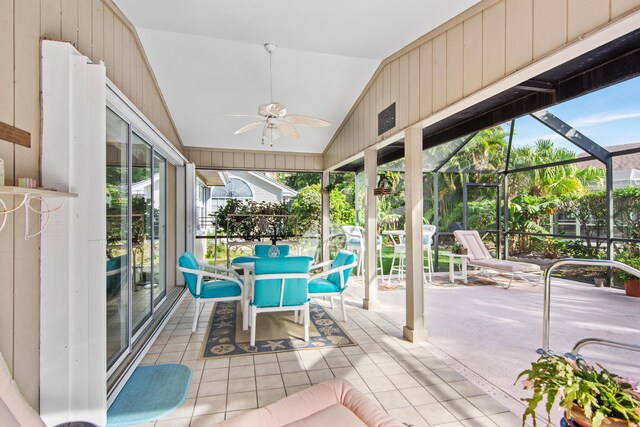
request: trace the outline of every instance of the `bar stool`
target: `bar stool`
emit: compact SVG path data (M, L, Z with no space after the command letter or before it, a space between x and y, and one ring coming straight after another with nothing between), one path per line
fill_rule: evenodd
M391 267L389 274L387 283L390 284L391 277L395 270L398 274L399 280L403 280L404 276L405 266L406 246L405 241L405 235L403 234L391 232L384 233L389 236L394 246L394 250ZM398 265L394 265L397 257L400 259Z
M343 226L341 227L346 239L345 246L345 250L356 253L357 255L357 262L356 275L360 275L363 273L364 265L362 261L364 256L365 249L364 238L364 229L361 227L353 225L355 226Z

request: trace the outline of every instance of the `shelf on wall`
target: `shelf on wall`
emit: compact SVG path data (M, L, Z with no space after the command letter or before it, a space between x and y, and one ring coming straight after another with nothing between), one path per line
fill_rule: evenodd
M49 221L49 214L60 209L68 198L77 198L79 194L59 191L35 188L30 188L11 186L0 186L0 195L9 196L21 196L22 200L17 206L7 210L6 204L0 198L0 232L4 227L9 213L15 212L22 207L25 212L25 241L42 233L47 226ZM63 198L62 204L54 209L49 209L47 204L47 210L39 210L34 208L29 204L31 199L38 199L41 203L46 205L44 198ZM30 235L29 228L29 210L37 213L41 215L46 215L44 223L36 233Z
M34 197L53 197L74 198L78 197L78 194L59 191L42 189L36 188L29 188L13 186L0 186L0 194L7 195L26 195Z

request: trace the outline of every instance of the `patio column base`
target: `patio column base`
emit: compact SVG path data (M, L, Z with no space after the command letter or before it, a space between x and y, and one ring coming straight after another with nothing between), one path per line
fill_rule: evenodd
M403 326L403 337L407 340L411 342L419 342L427 340L427 331L424 329L414 330L407 326Z
M378 310L380 307L380 302L377 300L373 300L363 299L363 308L369 310Z

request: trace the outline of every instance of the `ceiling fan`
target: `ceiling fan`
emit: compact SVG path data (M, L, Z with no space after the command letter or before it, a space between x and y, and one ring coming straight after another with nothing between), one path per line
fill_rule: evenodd
M262 145L267 141L273 146L273 141L281 136L293 139L297 139L299 134L294 125L304 125L318 127L326 127L331 125L328 121L308 116L301 115L287 114L287 110L283 104L273 101L272 62L272 55L277 47L275 44L268 43L263 46L269 54L270 74L270 103L258 106L258 116L246 115L238 115L241 117L253 117L259 119L242 127L235 132L236 135L249 131L262 125Z

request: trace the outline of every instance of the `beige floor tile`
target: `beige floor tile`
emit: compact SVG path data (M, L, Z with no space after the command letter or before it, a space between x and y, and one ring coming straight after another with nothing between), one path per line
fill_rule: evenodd
M390 376L392 375L403 374L407 372L401 365L394 361L393 360L392 362L380 363L376 363L376 366L386 374L384 375Z
M414 388L406 388L401 390L401 392L410 403L414 406L429 404L437 402L437 400L427 391L422 387L416 387Z
M176 419L158 420L155 425L157 427L189 427L191 420L191 418L179 418L181 419Z
M203 370L201 381L205 382L225 380L228 379L229 373L228 368L221 368L217 369ZM205 366L206 368L206 363Z
M281 374L275 374L277 375L256 376L256 382L257 390L263 390L279 388L283 388L284 386Z
M449 400L441 402L444 407L455 416L458 420L462 420L472 418L482 417L484 414L477 408L464 398L459 399Z
M241 378L232 380L229 382L228 391L230 393L244 392L255 391L256 389L256 380L253 376L248 378Z
M159 356L155 364L170 363L179 363L181 360L184 353L185 352L164 352L159 355Z
M341 347L343 354L349 356L347 355L361 354L365 352L358 346L352 346L350 347Z
M193 370L194 371L202 371L204 368L205 362L202 360L184 360L184 356L181 362L181 364L186 366Z
M366 378L370 377L383 376L384 374L377 366L373 365L365 365L363 366L355 366L355 368L360 375L361 377Z
M411 405L398 390L389 390L391 391L377 392L373 393L376 398L380 403L385 410L411 406Z
M447 382L462 381L467 379L452 368L448 367L441 369L433 369L433 372L445 381Z
M316 360L303 360L303 364L305 368L307 371L323 369L328 369L329 367L325 360L323 359L320 359Z
M375 363L369 356L363 353L363 354L348 355L347 358L353 366L359 366L374 365Z
M230 358L216 358L214 359L207 359L205 363L205 370L220 368L229 368Z
M305 369L303 364L302 361L298 360L293 360L289 361L282 361L279 363L280 367L280 371L283 373L287 373L304 371Z
M258 403L258 407L263 407L275 402L287 396L284 388L276 388L278 389L263 390L259 390L257 393Z
M435 397L440 402L444 401L458 399L462 396L447 384L443 383L442 384L438 384L427 386L425 387L427 391Z
M342 354L336 357L327 357L325 360L327 364L330 368L347 367L351 366L351 365L350 361Z
M298 355L297 352L290 351L288 352L284 352L276 353L277 358L279 362L286 361L301 360Z
M197 398L194 408L193 416L212 414L223 412L225 412L226 401L227 397L226 395L221 395L217 396L213 396L201 397Z
M415 408L410 406L406 407L392 409L387 411L389 415L390 415L397 420L408 425L418 427L429 427L427 423L424 419L418 412Z
M522 421L521 418L517 416L510 412L504 412L499 414L489 415L489 418L494 422L500 427L517 427L522 425Z
M198 397L202 397L218 395L226 395L228 391L228 382L225 380L220 380L222 381L201 382L198 391Z
M332 368L332 371L337 378L341 378L349 380L353 378L360 378L360 376L357 370L353 367L345 367L343 368Z
M155 344L151 346L147 352L147 354L157 354L161 353L164 347L164 345Z
M455 417L443 406L439 403L434 403L430 404L415 406L415 408L420 414L430 425L434 425L448 423L457 421Z
M151 365L155 364L158 359L160 355L161 354L146 354L143 358L140 363L140 365Z
M273 354L255 355L254 356L254 364L259 365L257 364L274 363L278 361L276 354L271 353Z
M234 357L230 358L230 365L231 367L253 365L254 363L253 355L248 355L246 356L242 356Z
M347 381L353 385L356 389L365 394L370 394L372 393L368 386L366 384L363 379L358 377L359 378L351 378L347 380Z
M281 373L279 364L277 362L273 363L271 362L269 363L255 364L255 370L256 376L277 374ZM282 363L288 363L287 361ZM296 362L291 362L294 363Z
M363 377L365 382L371 391L375 393L378 392L394 390L396 389L392 382L385 376L377 376L373 377Z
M469 401L486 415L493 415L509 411L488 395L484 394L483 395L473 396L468 398Z
M199 360L200 354L201 353L197 350L187 350L183 355L182 362L184 365L184 362L195 361L201 362L201 367L199 368L200 370L204 369L205 360Z
M227 412L239 410L244 410L248 409L257 408L257 396L255 391L251 391L249 392L233 393L229 393L227 397L227 404L226 408Z
M296 372L294 373L286 373L282 374L282 376L285 387L287 387L310 384L310 382L306 372Z
M289 396L298 392L302 390L306 389L310 387L310 385L298 385L300 386L295 386L287 387L285 388L287 396Z
M235 417L248 411L249 410L238 410L234 411L230 411L225 413L225 419L230 419Z
M387 374L387 376L395 386L399 389L412 388L419 387L420 385L419 383L414 377L407 373L398 374L392 375Z
M224 413L219 413L217 414L213 414L194 417L192 418L191 423L189 427L210 427L214 424L225 420Z
M330 369L321 369L317 370L306 371L312 384L316 384L326 380L333 379L334 375Z
M479 418L474 418L463 420L461 420L461 423L466 427L497 427L497 424L492 421L489 417L477 417Z
M255 372L254 365L247 365L245 366L237 366L229 368L229 377L231 380L240 378L244 378L251 377L255 376Z
M470 381L465 379L466 380L449 382L448 383L450 386L464 397L471 397L485 394L484 392Z

